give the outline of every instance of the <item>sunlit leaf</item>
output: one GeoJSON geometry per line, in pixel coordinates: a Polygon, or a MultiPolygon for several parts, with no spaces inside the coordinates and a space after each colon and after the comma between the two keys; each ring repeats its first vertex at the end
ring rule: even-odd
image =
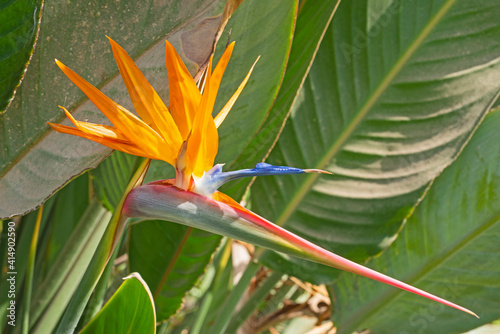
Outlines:
{"type": "MultiPolygon", "coordinates": [[[[309,174],[304,176],[259,178],[252,188],[252,208],[265,217],[321,246],[357,261],[362,261],[388,247],[396,237],[404,219],[409,215],[432,179],[454,160],[489,108],[500,87],[500,23],[496,18],[500,13],[495,1],[457,1],[447,0],[430,3],[393,1],[382,4],[370,1],[345,1],[340,4],[282,134],[267,163],[330,170],[334,175],[309,174]]],[[[281,270],[318,283],[333,280],[337,272],[325,268],[272,255],[264,263],[281,270]]]]}
{"type": "Polygon", "coordinates": [[[156,317],[151,293],[149,288],[140,275],[133,272],[130,276],[126,277],[123,283],[97,315],[80,333],[104,334],[139,333],[156,333],[156,317]]]}
{"type": "Polygon", "coordinates": [[[351,333],[356,329],[368,328],[375,333],[461,333],[500,318],[500,271],[497,264],[500,256],[500,170],[498,166],[500,159],[500,110],[487,116],[458,159],[437,178],[425,198],[419,205],[393,246],[379,257],[369,262],[369,266],[400,278],[409,283],[450,298],[473,309],[481,318],[464,317],[458,312],[394,290],[389,290],[348,274],[342,274],[333,288],[336,302],[333,321],[340,327],[338,333],[351,333]]]}
{"type": "MultiPolygon", "coordinates": [[[[339,1],[304,1],[299,8],[296,25],[286,71],[280,90],[265,122],[233,163],[227,168],[232,170],[237,169],[249,168],[262,161],[268,153],[282,128],[284,121],[289,115],[291,107],[297,96],[297,92],[303,83],[318,49],[319,44],[332,18],[339,1]]],[[[223,191],[236,199],[241,198],[251,179],[239,179],[224,186],[223,191]]]]}
{"type": "Polygon", "coordinates": [[[275,0],[270,1],[244,0],[235,12],[227,24],[226,29],[231,29],[231,37],[236,43],[231,59],[225,72],[214,110],[216,114],[236,90],[237,86],[243,79],[256,59],[260,56],[247,84],[227,117],[219,129],[220,144],[216,162],[230,164],[242,152],[266,118],[280,88],[287,63],[291,46],[297,11],[297,1],[275,0]]]}
{"type": "Polygon", "coordinates": [[[130,270],[139,272],[151,288],[156,307],[158,320],[162,321],[167,319],[181,307],[185,294],[193,287],[205,271],[207,264],[212,260],[212,254],[220,243],[221,237],[207,232],[177,224],[161,221],[145,221],[133,225],[131,228],[128,248],[129,256],[130,270]]]}

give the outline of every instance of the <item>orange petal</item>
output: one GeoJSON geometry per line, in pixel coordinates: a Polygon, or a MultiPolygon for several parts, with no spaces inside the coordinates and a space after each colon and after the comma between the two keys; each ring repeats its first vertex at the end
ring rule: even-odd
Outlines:
{"type": "Polygon", "coordinates": [[[172,117],[164,103],[125,50],[114,41],[108,37],[112,48],[115,59],[136,111],[139,115],[147,124],[161,135],[168,145],[179,148],[182,143],[182,139],[175,123],[172,117]]]}
{"type": "MultiPolygon", "coordinates": [[[[205,86],[205,89],[200,104],[193,123],[193,127],[187,143],[187,153],[189,160],[189,169],[192,170],[192,174],[198,177],[201,177],[205,171],[209,170],[212,166],[218,149],[218,134],[211,113],[212,109],[208,108],[211,97],[211,85],[209,84],[205,86]]],[[[212,58],[211,58],[208,66],[207,77],[207,82],[210,83],[211,77],[212,58]]]]}
{"type": "Polygon", "coordinates": [[[215,68],[209,81],[211,94],[211,101],[209,102],[209,106],[212,110],[215,102],[216,96],[219,89],[222,78],[231,56],[235,44],[233,41],[226,49],[220,59],[215,68]],[[212,100],[213,97],[213,102],[212,100]]]}
{"type": "Polygon", "coordinates": [[[191,75],[184,64],[182,60],[172,45],[166,40],[166,64],[169,83],[170,106],[170,110],[180,132],[183,140],[186,140],[192,127],[196,112],[201,100],[201,95],[191,75]]]}
{"type": "Polygon", "coordinates": [[[81,89],[85,94],[110,121],[132,142],[141,147],[151,152],[155,152],[155,156],[161,156],[163,160],[169,162],[174,161],[177,154],[176,148],[168,145],[164,145],[164,141],[162,137],[140,119],[120,105],[113,101],[73,71],[60,62],[56,60],[57,64],[73,83],[81,89]]]}
{"type": "Polygon", "coordinates": [[[212,198],[217,201],[227,204],[234,208],[245,211],[251,215],[255,215],[253,212],[249,210],[242,206],[237,202],[229,196],[221,192],[217,191],[212,194],[212,198]]]}
{"type": "Polygon", "coordinates": [[[243,89],[248,81],[251,74],[257,62],[260,58],[260,56],[259,56],[254,63],[246,76],[236,91],[226,104],[217,115],[214,120],[217,128],[221,125],[224,120],[233,106],[243,89]]]}
{"type": "Polygon", "coordinates": [[[112,139],[116,140],[127,141],[128,143],[128,139],[115,128],[115,127],[84,122],[78,121],[63,107],[59,108],[63,109],[66,115],[75,126],[79,130],[88,134],[91,134],[100,137],[112,139]]]}
{"type": "Polygon", "coordinates": [[[74,135],[91,140],[98,143],[113,149],[117,150],[134,155],[141,156],[148,158],[154,159],[158,159],[158,157],[151,155],[147,152],[130,142],[125,142],[108,138],[102,137],[84,132],[77,128],[75,128],[64,125],[53,123],[48,122],[49,125],[56,131],[63,133],[74,135]]]}

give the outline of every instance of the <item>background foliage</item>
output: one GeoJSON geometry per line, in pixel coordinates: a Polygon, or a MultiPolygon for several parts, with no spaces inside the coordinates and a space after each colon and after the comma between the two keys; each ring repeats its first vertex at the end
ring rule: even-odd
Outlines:
{"type": "MultiPolygon", "coordinates": [[[[0,8],[0,110],[8,109],[0,115],[0,217],[4,218],[1,235],[0,328],[4,333],[96,332],[101,324],[122,323],[137,309],[149,310],[123,327],[142,333],[235,333],[305,333],[313,330],[346,333],[366,329],[374,333],[462,333],[500,318],[500,276],[496,264],[500,252],[499,213],[500,111],[494,110],[500,86],[500,10],[494,0],[382,1],[243,0],[227,2],[236,9],[225,26],[224,1],[187,0],[81,2],[45,0],[41,11],[41,1],[7,1],[0,8]],[[128,51],[164,100],[168,102],[168,84],[164,67],[164,39],[168,39],[178,49],[193,75],[205,64],[218,33],[222,33],[214,57],[218,57],[229,39],[237,42],[215,105],[218,112],[259,54],[261,58],[245,90],[220,129],[219,160],[229,169],[248,168],[263,160],[273,164],[330,170],[334,175],[314,174],[235,181],[222,190],[261,215],[325,248],[472,309],[482,317],[478,320],[418,297],[327,267],[258,248],[252,261],[253,247],[203,231],[163,221],[130,221],[120,238],[111,233],[120,223],[112,218],[131,179],[137,178],[142,159],[115,152],[80,138],[53,133],[45,122],[66,122],[57,104],[64,105],[78,118],[103,123],[103,116],[57,68],[52,59],[58,58],[121,104],[132,109],[105,37],[110,35],[128,51]],[[16,327],[8,326],[9,254],[7,238],[12,220],[16,231],[15,266],[16,327]],[[105,260],[114,243],[119,243],[109,264],[105,260]],[[140,273],[122,283],[121,278],[133,272],[140,273]],[[44,203],[41,217],[32,211],[44,203]]],[[[152,162],[145,181],[170,177],[173,171],[162,162],[152,162]]]]}

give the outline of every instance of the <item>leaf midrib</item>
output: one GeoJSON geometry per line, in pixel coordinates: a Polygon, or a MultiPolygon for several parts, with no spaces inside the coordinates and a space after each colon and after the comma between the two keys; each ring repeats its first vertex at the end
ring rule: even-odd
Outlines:
{"type": "MultiPolygon", "coordinates": [[[[425,39],[457,0],[447,0],[440,9],[429,21],[420,33],[403,54],[384,78],[379,85],[368,98],[364,105],[360,109],[358,113],[347,127],[343,130],[338,139],[314,168],[320,169],[324,169],[331,160],[350,137],[357,127],[372,108],[393,80],[410,58],[422,44],[425,39]]],[[[299,204],[306,195],[320,174],[307,174],[305,182],[303,184],[288,203],[282,213],[275,222],[282,227],[293,213],[299,204]]]]}
{"type": "MultiPolygon", "coordinates": [[[[473,230],[465,236],[458,243],[442,256],[438,256],[433,260],[430,261],[417,272],[404,281],[412,285],[421,280],[427,275],[440,266],[449,259],[455,256],[479,237],[483,235],[488,229],[492,228],[495,224],[500,222],[500,213],[498,213],[486,223],[473,230]]],[[[406,291],[398,289],[389,289],[367,305],[361,311],[356,313],[345,322],[346,326],[342,326],[342,329],[346,328],[349,329],[365,322],[374,316],[378,311],[383,309],[399,296],[406,291]]]]}

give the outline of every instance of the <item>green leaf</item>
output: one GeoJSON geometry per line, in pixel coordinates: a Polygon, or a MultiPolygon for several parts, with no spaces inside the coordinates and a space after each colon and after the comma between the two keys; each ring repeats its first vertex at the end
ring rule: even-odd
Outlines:
{"type": "MultiPolygon", "coordinates": [[[[270,276],[265,279],[253,292],[247,299],[245,302],[237,311],[235,310],[227,327],[227,332],[232,333],[236,333],[238,329],[247,319],[249,317],[258,310],[259,306],[263,304],[270,295],[275,295],[276,292],[272,292],[278,282],[282,281],[282,279],[288,277],[281,273],[277,272],[273,272],[270,276]]],[[[270,306],[272,308],[272,302],[270,306]]],[[[266,309],[268,306],[266,304],[266,309]]]]}
{"type": "MultiPolygon", "coordinates": [[[[0,284],[0,328],[5,328],[8,321],[16,320],[10,317],[10,310],[8,310],[10,300],[9,295],[11,277],[15,277],[14,287],[16,291],[21,291],[28,264],[28,259],[25,255],[29,253],[30,242],[34,229],[36,221],[36,211],[23,218],[22,226],[19,224],[15,225],[13,221],[2,221],[2,259],[5,259],[2,264],[2,272],[0,284]],[[8,267],[8,247],[9,241],[8,237],[9,231],[9,227],[14,227],[15,233],[16,250],[14,268],[16,275],[6,274],[12,271],[12,268],[8,267]]],[[[21,303],[22,294],[15,295],[15,299],[17,303],[21,303]]]]}
{"type": "MultiPolygon", "coordinates": [[[[371,1],[342,1],[326,35],[282,134],[267,162],[276,165],[326,169],[335,174],[331,175],[308,174],[303,176],[259,178],[252,188],[252,208],[261,215],[321,246],[356,261],[362,261],[380,252],[393,242],[404,221],[423,194],[430,181],[454,160],[495,99],[500,86],[500,24],[497,18],[500,10],[495,1],[446,0],[431,3],[388,1],[383,4],[371,1]]],[[[263,261],[271,267],[317,283],[331,281],[338,271],[273,254],[263,261]]]]}
{"type": "MultiPolygon", "coordinates": [[[[28,256],[30,249],[37,218],[38,212],[34,211],[21,218],[18,220],[7,220],[3,221],[4,227],[2,230],[2,239],[4,235],[6,238],[1,240],[9,241],[7,240],[8,227],[15,221],[15,248],[16,246],[14,269],[7,267],[8,263],[8,242],[0,242],[2,247],[0,256],[4,259],[3,274],[2,279],[0,282],[0,328],[4,328],[7,321],[12,320],[6,317],[8,313],[7,306],[10,301],[9,295],[10,283],[6,280],[7,276],[6,273],[10,271],[15,271],[15,291],[22,291],[25,280],[28,264],[28,256]]],[[[45,203],[42,217],[41,228],[45,233],[52,228],[52,212],[56,210],[57,199],[59,195],[64,196],[68,193],[66,189],[62,189],[57,195],[52,197],[45,203]]],[[[36,263],[35,274],[35,279],[33,283],[34,290],[46,273],[46,267],[36,263]]],[[[23,297],[23,292],[16,294],[17,314],[21,314],[21,307],[24,308],[23,297]]],[[[38,256],[37,261],[44,263],[46,262],[44,256],[38,256]]],[[[20,329],[20,327],[12,328],[13,332],[17,333],[14,329],[20,329]]],[[[38,253],[46,253],[45,248],[38,253]]],[[[45,241],[41,237],[39,241],[45,241]]],[[[17,320],[16,323],[21,323],[17,320]]]]}
{"type": "MultiPolygon", "coordinates": [[[[63,2],[56,6],[49,6],[42,23],[38,57],[33,60],[40,71],[30,72],[10,110],[2,120],[4,132],[0,134],[2,158],[0,166],[0,197],[9,199],[0,203],[0,218],[26,212],[40,204],[71,177],[97,165],[111,151],[98,144],[72,136],[59,134],[49,130],[46,121],[59,122],[65,118],[56,105],[63,104],[79,119],[87,119],[97,123],[105,123],[104,117],[53,64],[53,59],[57,57],[119,103],[129,108],[130,102],[126,90],[119,77],[105,35],[112,37],[130,53],[151,83],[166,102],[167,90],[164,62],[165,36],[171,41],[188,62],[188,67],[195,73],[198,63],[207,58],[212,49],[213,33],[217,30],[224,1],[170,1],[162,6],[156,4],[153,10],[149,3],[127,0],[112,4],[87,4],[76,24],[70,14],[80,9],[78,4],[63,2]],[[57,28],[70,17],[67,30],[57,28]],[[30,188],[37,188],[34,194],[30,188]]],[[[216,111],[234,92],[259,54],[261,59],[240,99],[220,131],[220,160],[230,162],[241,151],[265,118],[279,87],[288,55],[295,18],[296,2],[282,1],[265,2],[249,0],[240,5],[225,29],[232,29],[232,36],[237,44],[220,90],[216,111]]]]}
{"type": "Polygon", "coordinates": [[[96,316],[80,333],[97,333],[109,334],[118,333],[142,333],[146,334],[151,333],[156,333],[156,319],[153,299],[147,284],[138,273],[132,273],[130,276],[126,277],[124,282],[113,295],[100,312],[96,316]]]}
{"type": "Polygon", "coordinates": [[[242,299],[244,294],[247,290],[252,280],[255,276],[261,266],[257,261],[250,261],[250,262],[243,273],[240,279],[233,289],[232,289],[221,308],[219,315],[214,324],[210,328],[209,334],[225,333],[230,322],[233,314],[238,304],[242,299]]]}
{"type": "Polygon", "coordinates": [[[117,283],[118,278],[116,273],[123,273],[119,266],[115,266],[115,261],[120,250],[120,248],[125,238],[122,237],[105,267],[92,293],[78,322],[76,329],[79,330],[83,328],[100,311],[109,296],[105,296],[109,291],[113,291],[114,287],[117,283]]]}
{"type": "Polygon", "coordinates": [[[456,311],[408,294],[343,273],[333,288],[336,303],[333,321],[339,326],[338,333],[350,333],[354,330],[367,328],[376,333],[461,333],[500,318],[500,272],[498,266],[498,259],[500,255],[500,170],[497,165],[500,160],[500,109],[488,115],[455,163],[447,169],[436,179],[425,198],[419,205],[393,246],[377,258],[367,264],[375,270],[381,270],[408,283],[437,294],[470,308],[479,315],[480,319],[465,316],[456,311]]]}
{"type": "MultiPolygon", "coordinates": [[[[23,217],[15,225],[15,245],[16,243],[15,265],[14,269],[16,273],[15,288],[16,291],[21,291],[23,286],[24,280],[28,265],[28,255],[37,217],[37,212],[35,211],[23,217]]],[[[6,273],[11,270],[4,266],[2,279],[0,282],[0,307],[0,328],[4,328],[7,321],[12,320],[6,317],[8,313],[7,304],[11,301],[7,298],[10,287],[10,283],[6,280],[7,276],[6,273]]],[[[42,218],[41,229],[45,230],[51,227],[52,222],[50,213],[55,205],[58,196],[56,195],[47,201],[44,205],[44,212],[42,218]]],[[[8,265],[8,242],[2,242],[2,254],[0,254],[4,260],[4,264],[8,265]]],[[[4,240],[8,240],[8,227],[11,226],[13,221],[5,220],[3,222],[2,237],[5,236],[4,240]]],[[[37,268],[34,285],[36,285],[38,280],[46,273],[37,268]]],[[[17,305],[21,304],[22,294],[16,294],[17,305]]],[[[66,193],[63,189],[59,194],[66,193]]],[[[22,310],[18,307],[19,312],[22,310]]]]}
{"type": "Polygon", "coordinates": [[[175,178],[175,169],[169,164],[163,161],[155,160],[151,160],[150,166],[146,175],[144,182],[145,183],[166,179],[175,178]]]}
{"type": "Polygon", "coordinates": [[[226,29],[231,29],[231,37],[236,43],[232,56],[225,73],[214,110],[218,112],[233,93],[259,55],[261,56],[246,86],[229,114],[219,129],[219,151],[216,161],[229,164],[242,152],[266,118],[280,88],[290,52],[297,11],[297,0],[290,1],[282,0],[261,1],[257,0],[244,0],[228,22],[226,29]]]}
{"type": "MultiPolygon", "coordinates": [[[[290,54],[280,90],[265,121],[243,151],[238,156],[227,170],[232,170],[252,167],[257,163],[262,161],[269,152],[291,110],[291,106],[295,100],[298,91],[302,85],[318,49],[319,44],[327,28],[340,1],[333,1],[304,1],[299,8],[290,54]]],[[[222,191],[237,199],[241,198],[251,179],[244,178],[231,182],[223,187],[222,191]]]]}
{"type": "Polygon", "coordinates": [[[167,319],[181,307],[184,296],[196,283],[205,270],[221,240],[220,236],[186,226],[163,221],[144,221],[131,226],[128,249],[130,270],[141,274],[152,290],[156,306],[158,320],[162,321],[167,319]]]}
{"type": "Polygon", "coordinates": [[[40,254],[44,254],[43,259],[39,259],[43,264],[43,271],[37,273],[37,278],[41,278],[53,264],[57,257],[61,254],[61,250],[67,242],[89,205],[89,178],[88,174],[83,174],[73,180],[53,196],[54,202],[53,208],[48,212],[49,208],[44,204],[44,212],[50,213],[48,219],[50,223],[47,227],[42,243],[39,248],[40,254]]]}
{"type": "Polygon", "coordinates": [[[113,154],[106,159],[95,169],[90,172],[94,191],[96,197],[103,205],[109,211],[113,212],[118,205],[129,182],[135,171],[136,171],[141,160],[139,157],[133,156],[116,150],[113,154]]]}
{"type": "Polygon", "coordinates": [[[30,321],[31,333],[44,333],[51,332],[57,323],[64,311],[79,283],[82,276],[87,269],[96,250],[110,218],[110,214],[98,203],[94,201],[89,206],[63,248],[41,284],[37,288],[37,290],[33,297],[30,314],[30,321]]]}
{"type": "Polygon", "coordinates": [[[33,288],[33,279],[35,268],[35,260],[37,253],[38,240],[39,240],[40,227],[42,220],[43,210],[43,206],[38,209],[36,222],[31,241],[30,248],[28,255],[28,266],[27,266],[23,289],[23,293],[21,323],[21,330],[23,334],[29,333],[30,313],[30,307],[31,299],[33,288]]]}
{"type": "MultiPolygon", "coordinates": [[[[207,272],[203,276],[202,281],[197,286],[197,290],[202,290],[204,282],[207,287],[201,300],[199,300],[199,307],[191,313],[191,321],[186,321],[179,327],[184,328],[189,328],[189,334],[201,334],[208,331],[210,326],[214,324],[220,316],[222,307],[229,294],[234,287],[235,275],[241,274],[242,268],[239,272],[233,266],[234,244],[232,240],[225,238],[222,242],[220,247],[214,255],[214,259],[207,268],[207,272]]],[[[245,259],[240,258],[241,262],[239,265],[246,266],[245,259]]]]}
{"type": "Polygon", "coordinates": [[[22,80],[33,52],[38,33],[38,29],[41,13],[41,9],[43,0],[12,0],[10,1],[4,1],[0,6],[0,94],[0,115],[8,107],[15,93],[16,89],[22,80]]]}
{"type": "Polygon", "coordinates": [[[495,334],[499,332],[500,330],[500,325],[496,323],[492,323],[494,324],[488,324],[480,327],[474,330],[467,333],[468,334],[495,334]]]}
{"type": "Polygon", "coordinates": [[[91,294],[98,282],[109,260],[113,259],[116,254],[115,248],[122,237],[123,232],[127,219],[121,215],[122,206],[127,194],[135,187],[143,182],[145,174],[149,165],[149,161],[145,160],[141,164],[131,179],[118,206],[110,219],[102,222],[98,227],[106,228],[95,251],[91,257],[91,264],[86,271],[73,294],[59,323],[56,333],[63,333],[74,332],[80,318],[89,300],[91,294]]]}

